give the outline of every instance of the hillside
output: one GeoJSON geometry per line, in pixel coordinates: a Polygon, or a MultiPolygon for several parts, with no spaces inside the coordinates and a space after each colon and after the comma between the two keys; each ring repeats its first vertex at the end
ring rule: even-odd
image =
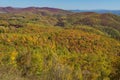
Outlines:
{"type": "Polygon", "coordinates": [[[93,26],[97,25],[106,26],[112,27],[116,29],[120,30],[120,26],[119,28],[120,24],[119,21],[120,23],[120,16],[115,15],[107,13],[101,14],[96,13],[92,12],[85,12],[87,13],[83,12],[85,13],[76,13],[68,15],[66,18],[63,19],[67,21],[66,24],[68,21],[69,24],[74,25],[88,25],[93,26]]]}
{"type": "Polygon", "coordinates": [[[104,32],[109,35],[113,37],[117,37],[115,38],[120,39],[120,16],[119,16],[112,14],[107,13],[101,14],[96,13],[92,12],[84,12],[82,13],[78,13],[70,14],[66,16],[59,18],[58,17],[58,21],[56,25],[59,26],[63,26],[61,27],[67,26],[69,27],[83,25],[87,25],[95,28],[104,32]]]}
{"type": "Polygon", "coordinates": [[[5,8],[0,8],[0,64],[0,80],[119,80],[120,78],[120,41],[120,17],[116,15],[107,13],[101,14],[95,13],[93,12],[75,13],[59,9],[51,8],[46,7],[42,8],[31,7],[27,8],[17,8],[7,7],[5,8]]]}

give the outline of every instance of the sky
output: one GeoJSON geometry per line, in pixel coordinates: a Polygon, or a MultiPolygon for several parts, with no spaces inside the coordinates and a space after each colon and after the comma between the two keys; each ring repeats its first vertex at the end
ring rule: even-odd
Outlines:
{"type": "Polygon", "coordinates": [[[71,9],[77,10],[75,9],[84,10],[94,10],[99,9],[116,10],[120,10],[120,0],[0,0],[0,7],[9,7],[7,6],[16,7],[32,7],[30,6],[35,7],[48,7],[59,8],[67,10],[73,10],[71,9]]]}

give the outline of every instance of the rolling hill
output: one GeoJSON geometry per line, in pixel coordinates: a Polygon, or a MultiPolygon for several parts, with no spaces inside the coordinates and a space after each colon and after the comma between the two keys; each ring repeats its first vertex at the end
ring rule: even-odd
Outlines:
{"type": "Polygon", "coordinates": [[[81,12],[83,13],[78,13],[70,14],[66,16],[59,18],[58,17],[58,21],[56,25],[59,26],[64,27],[68,26],[66,27],[73,27],[81,25],[85,25],[89,26],[94,27],[94,28],[104,32],[108,35],[115,38],[120,39],[120,16],[119,16],[112,14],[108,13],[100,14],[93,12],[81,12]]]}
{"type": "Polygon", "coordinates": [[[120,16],[114,14],[106,13],[101,14],[93,12],[88,12],[76,13],[60,9],[44,7],[43,8],[33,7],[23,8],[1,7],[0,10],[0,80],[119,80],[120,78],[120,22],[120,16]]]}
{"type": "Polygon", "coordinates": [[[20,8],[6,7],[0,7],[0,12],[5,13],[23,13],[27,12],[28,14],[28,12],[33,13],[37,13],[35,14],[39,13],[43,13],[41,12],[45,13],[43,12],[47,13],[51,14],[49,13],[59,14],[63,14],[67,13],[66,14],[71,12],[69,11],[68,11],[60,9],[55,8],[43,7],[39,8],[41,7],[34,7],[20,8]]]}

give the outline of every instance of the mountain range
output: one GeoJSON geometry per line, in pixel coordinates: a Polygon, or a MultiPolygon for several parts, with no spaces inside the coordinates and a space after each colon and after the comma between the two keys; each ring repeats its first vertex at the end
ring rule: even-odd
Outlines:
{"type": "Polygon", "coordinates": [[[21,8],[7,7],[0,7],[0,13],[8,13],[17,12],[15,13],[20,12],[26,11],[27,13],[29,11],[34,12],[47,11],[53,12],[56,13],[60,13],[65,12],[63,13],[68,12],[90,12],[103,13],[110,13],[118,15],[120,15],[120,10],[101,10],[103,9],[99,10],[100,9],[96,10],[78,10],[80,9],[76,10],[65,10],[56,8],[44,7],[33,7],[21,8]]]}
{"type": "Polygon", "coordinates": [[[49,12],[50,13],[51,12],[55,14],[62,14],[70,12],[71,11],[68,11],[56,8],[43,7],[39,8],[41,7],[33,7],[21,8],[7,7],[0,7],[0,13],[20,13],[24,12],[22,13],[27,12],[35,13],[46,12],[46,13],[49,12]]]}

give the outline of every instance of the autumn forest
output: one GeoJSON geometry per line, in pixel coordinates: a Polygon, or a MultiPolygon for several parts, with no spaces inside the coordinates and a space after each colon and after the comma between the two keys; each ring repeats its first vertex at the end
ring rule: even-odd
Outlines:
{"type": "Polygon", "coordinates": [[[120,16],[115,14],[107,13],[101,13],[103,14],[92,12],[73,12],[65,10],[54,8],[42,7],[44,8],[33,7],[23,8],[1,7],[0,10],[0,80],[120,80],[120,16]]]}

